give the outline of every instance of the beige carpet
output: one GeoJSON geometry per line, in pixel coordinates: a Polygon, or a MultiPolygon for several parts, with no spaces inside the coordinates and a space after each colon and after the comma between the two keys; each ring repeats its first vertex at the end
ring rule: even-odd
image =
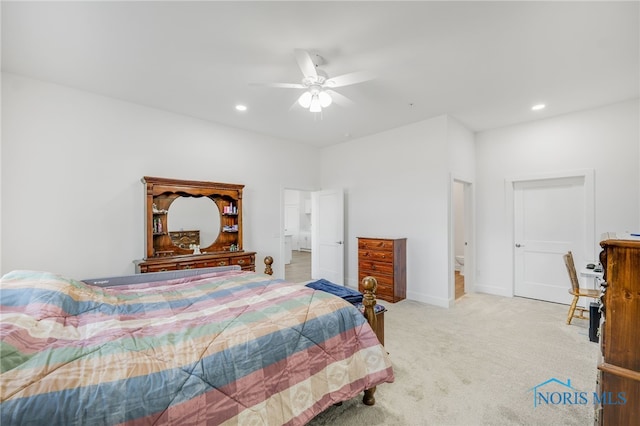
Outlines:
{"type": "Polygon", "coordinates": [[[406,300],[395,304],[385,303],[389,311],[385,314],[385,342],[393,363],[396,379],[395,383],[377,386],[375,407],[362,405],[360,397],[330,408],[311,421],[310,425],[593,425],[594,405],[540,405],[534,408],[533,387],[553,378],[566,382],[569,378],[573,387],[590,395],[595,389],[599,345],[588,340],[588,320],[575,320],[571,326],[565,325],[567,306],[519,298],[506,298],[481,294],[466,294],[449,310],[406,300]]]}

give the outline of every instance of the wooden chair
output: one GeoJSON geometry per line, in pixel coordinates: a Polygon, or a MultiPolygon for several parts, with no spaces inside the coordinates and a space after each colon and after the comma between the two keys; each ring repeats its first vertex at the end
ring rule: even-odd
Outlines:
{"type": "Polygon", "coordinates": [[[573,300],[570,306],[566,322],[569,326],[574,317],[581,319],[589,319],[583,315],[588,309],[576,306],[580,297],[588,297],[596,299],[600,296],[600,290],[581,288],[580,287],[571,250],[568,253],[563,256],[567,270],[571,283],[571,288],[569,289],[569,293],[574,296],[573,300]],[[575,315],[575,310],[579,310],[579,315],[575,315]]]}

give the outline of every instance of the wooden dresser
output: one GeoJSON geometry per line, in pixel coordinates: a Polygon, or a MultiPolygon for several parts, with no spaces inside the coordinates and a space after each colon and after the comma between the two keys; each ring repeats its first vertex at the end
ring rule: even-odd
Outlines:
{"type": "Polygon", "coordinates": [[[136,261],[136,273],[145,273],[187,269],[206,268],[223,266],[238,265],[244,270],[255,271],[255,252],[249,252],[244,251],[240,252],[214,253],[209,254],[170,256],[149,258],[144,260],[136,261]]]}
{"type": "Polygon", "coordinates": [[[406,238],[380,238],[358,237],[358,271],[359,291],[363,292],[362,279],[367,276],[372,276],[376,279],[378,284],[376,294],[377,298],[394,303],[406,298],[406,238]]]}
{"type": "Polygon", "coordinates": [[[597,395],[601,401],[596,407],[595,419],[597,424],[608,426],[627,425],[640,425],[640,241],[619,239],[605,239],[600,244],[603,249],[600,255],[600,261],[604,267],[603,301],[603,320],[600,325],[601,339],[601,359],[598,365],[597,395]]]}
{"type": "Polygon", "coordinates": [[[182,180],[146,176],[141,179],[144,185],[145,209],[145,258],[134,261],[137,273],[143,273],[237,265],[244,270],[255,271],[255,252],[243,251],[243,227],[242,206],[244,185],[214,182],[182,180]]]}

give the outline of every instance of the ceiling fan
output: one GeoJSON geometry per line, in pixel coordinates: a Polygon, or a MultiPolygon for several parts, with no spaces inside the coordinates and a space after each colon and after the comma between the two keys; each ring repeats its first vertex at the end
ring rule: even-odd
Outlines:
{"type": "Polygon", "coordinates": [[[296,49],[295,54],[296,60],[304,76],[301,83],[251,83],[251,85],[263,86],[281,88],[304,89],[305,91],[301,94],[296,103],[311,112],[320,112],[334,101],[339,104],[348,105],[354,103],[348,98],[332,89],[336,88],[356,84],[370,80],[374,78],[369,72],[353,72],[330,78],[324,71],[317,67],[325,63],[324,58],[316,54],[312,55],[307,51],[300,49],[296,49]]]}

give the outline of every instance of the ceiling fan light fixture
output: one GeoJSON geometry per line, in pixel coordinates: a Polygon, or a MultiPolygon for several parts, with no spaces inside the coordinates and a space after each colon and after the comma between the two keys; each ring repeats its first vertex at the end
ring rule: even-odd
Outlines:
{"type": "Polygon", "coordinates": [[[298,101],[299,105],[306,109],[310,107],[312,100],[312,96],[311,92],[307,91],[306,91],[299,97],[298,101]]]}
{"type": "Polygon", "coordinates": [[[310,112],[321,112],[322,108],[320,98],[318,93],[314,93],[311,98],[309,109],[310,112]]]}
{"type": "Polygon", "coordinates": [[[321,107],[325,108],[331,105],[332,101],[332,99],[330,95],[326,92],[325,91],[321,91],[318,96],[321,107]]]}
{"type": "Polygon", "coordinates": [[[330,106],[334,100],[340,105],[350,105],[354,103],[351,100],[338,92],[334,91],[333,88],[357,84],[370,80],[374,78],[372,74],[365,72],[353,72],[329,78],[329,76],[322,70],[317,67],[325,62],[324,58],[314,53],[313,56],[307,51],[300,49],[295,49],[295,57],[303,76],[301,83],[281,83],[259,84],[255,83],[250,85],[265,85],[271,87],[294,89],[302,89],[305,91],[297,98],[297,103],[302,107],[312,112],[321,112],[323,108],[330,106]]]}

